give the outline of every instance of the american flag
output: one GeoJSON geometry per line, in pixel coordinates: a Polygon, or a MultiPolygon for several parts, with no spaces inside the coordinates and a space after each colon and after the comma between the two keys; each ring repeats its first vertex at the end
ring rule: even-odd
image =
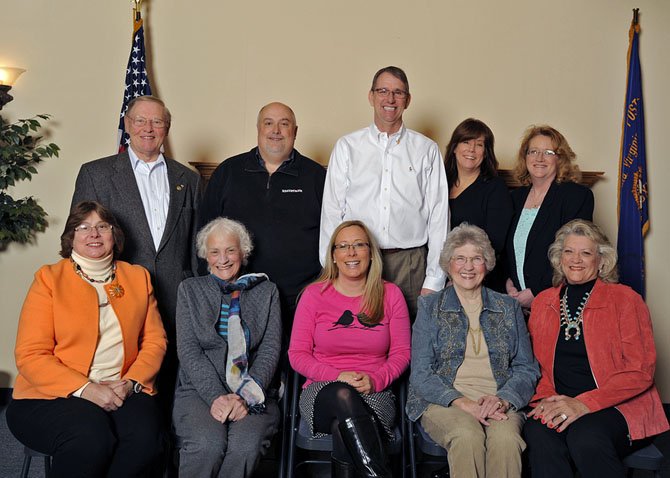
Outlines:
{"type": "Polygon", "coordinates": [[[125,151],[130,140],[128,135],[125,130],[124,122],[124,118],[129,101],[137,96],[151,95],[151,89],[146,67],[146,60],[144,38],[143,22],[140,12],[136,10],[134,17],[134,26],[132,46],[126,70],[125,81],[125,88],[120,116],[118,132],[118,140],[119,152],[125,151]]]}

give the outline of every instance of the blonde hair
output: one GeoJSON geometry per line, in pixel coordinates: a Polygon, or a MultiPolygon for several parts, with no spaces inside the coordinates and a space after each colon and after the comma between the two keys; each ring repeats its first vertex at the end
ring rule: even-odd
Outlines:
{"type": "Polygon", "coordinates": [[[324,259],[324,268],[315,283],[323,284],[322,291],[333,284],[339,274],[339,270],[336,265],[332,256],[338,234],[345,228],[356,226],[362,228],[366,235],[370,250],[370,264],[367,272],[367,276],[361,304],[361,311],[365,316],[362,321],[369,324],[378,324],[384,317],[384,283],[382,279],[382,261],[380,249],[375,239],[363,222],[356,220],[350,220],[342,223],[334,229],[328,244],[327,255],[324,259]]]}
{"type": "Polygon", "coordinates": [[[546,125],[531,125],[525,132],[518,153],[516,165],[514,171],[515,176],[522,185],[531,185],[531,178],[526,165],[526,155],[528,151],[530,141],[537,136],[545,136],[551,139],[553,148],[557,155],[557,169],[555,181],[558,183],[565,182],[579,182],[581,179],[581,172],[575,161],[576,155],[563,135],[553,127],[546,125]]]}
{"type": "Polygon", "coordinates": [[[561,259],[566,238],[570,235],[582,236],[590,239],[596,246],[597,253],[600,259],[600,263],[598,271],[598,276],[603,282],[612,283],[618,282],[617,258],[617,250],[612,246],[607,237],[597,225],[592,222],[581,219],[576,219],[567,223],[559,229],[555,236],[555,240],[549,248],[548,253],[549,260],[553,268],[553,273],[552,282],[554,286],[559,286],[565,281],[565,275],[561,266],[561,259]]]}

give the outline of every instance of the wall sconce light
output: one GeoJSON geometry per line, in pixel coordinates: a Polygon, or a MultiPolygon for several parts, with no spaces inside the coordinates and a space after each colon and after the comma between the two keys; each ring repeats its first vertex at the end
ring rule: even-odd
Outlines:
{"type": "Polygon", "coordinates": [[[20,68],[0,66],[0,110],[9,102],[14,98],[7,93],[11,88],[18,77],[26,70],[20,68]]]}

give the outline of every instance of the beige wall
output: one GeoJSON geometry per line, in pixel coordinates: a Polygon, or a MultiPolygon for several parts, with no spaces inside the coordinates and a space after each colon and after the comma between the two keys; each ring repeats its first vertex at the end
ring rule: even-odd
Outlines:
{"type": "MultiPolygon", "coordinates": [[[[670,235],[670,189],[664,186],[670,171],[667,143],[670,73],[667,51],[670,40],[670,2],[654,0],[518,1],[354,1],[326,2],[309,0],[236,2],[163,0],[144,3],[154,89],[170,106],[174,119],[169,152],[180,161],[201,160],[218,161],[255,145],[255,114],[261,105],[275,99],[293,106],[300,126],[297,147],[306,154],[326,164],[332,144],[340,135],[370,123],[373,114],[365,99],[373,72],[380,67],[395,63],[408,71],[414,99],[405,117],[408,125],[429,135],[444,147],[455,125],[470,115],[488,122],[497,137],[497,152],[504,168],[511,166],[521,133],[530,123],[548,122],[562,131],[570,141],[583,169],[605,171],[605,178],[595,186],[597,221],[616,239],[616,185],[629,27],[633,6],[641,8],[641,60],[643,65],[652,228],[646,242],[648,263],[648,302],[654,318],[658,357],[657,378],[665,402],[670,401],[670,348],[661,346],[670,340],[670,300],[664,276],[669,266],[667,240],[670,235]]],[[[1,112],[9,120],[44,112],[54,114],[50,139],[62,146],[62,158],[43,164],[32,182],[19,185],[14,194],[37,196],[50,215],[51,226],[33,246],[12,246],[0,255],[0,386],[10,386],[15,375],[12,351],[20,307],[35,270],[44,263],[57,261],[58,240],[68,208],[76,173],[82,163],[114,152],[124,70],[130,46],[131,24],[130,1],[29,0],[4,2],[0,31],[0,63],[27,68],[12,92],[16,99],[1,112]]]]}

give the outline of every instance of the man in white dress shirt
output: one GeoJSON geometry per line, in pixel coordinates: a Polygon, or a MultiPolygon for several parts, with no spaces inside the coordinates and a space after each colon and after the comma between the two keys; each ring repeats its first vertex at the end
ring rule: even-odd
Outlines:
{"type": "Polygon", "coordinates": [[[448,189],[443,161],[437,144],[423,135],[405,127],[402,117],[411,100],[406,74],[398,67],[390,66],[377,71],[367,98],[374,111],[374,121],[370,126],[341,137],[333,149],[328,167],[321,214],[320,255],[322,261],[330,257],[327,245],[333,231],[342,221],[356,219],[363,221],[370,229],[382,248],[385,279],[395,283],[401,288],[406,298],[412,320],[416,314],[416,300],[419,295],[439,290],[445,285],[445,275],[439,265],[439,257],[449,226],[448,189]]]}

